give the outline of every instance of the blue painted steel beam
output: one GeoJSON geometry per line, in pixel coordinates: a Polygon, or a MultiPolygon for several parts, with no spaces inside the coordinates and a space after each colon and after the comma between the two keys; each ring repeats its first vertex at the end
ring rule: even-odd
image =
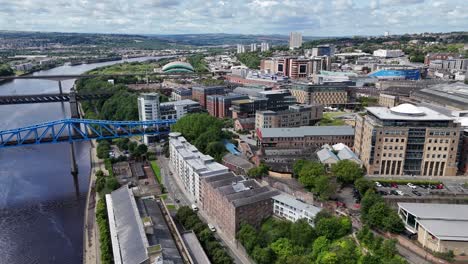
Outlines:
{"type": "Polygon", "coordinates": [[[118,121],[98,120],[76,119],[66,119],[62,120],[57,120],[20,128],[0,131],[0,148],[24,146],[25,145],[49,144],[65,142],[75,142],[86,141],[96,139],[108,139],[124,137],[130,137],[136,135],[161,135],[168,134],[170,126],[176,122],[176,119],[166,120],[138,121],[118,121]]]}

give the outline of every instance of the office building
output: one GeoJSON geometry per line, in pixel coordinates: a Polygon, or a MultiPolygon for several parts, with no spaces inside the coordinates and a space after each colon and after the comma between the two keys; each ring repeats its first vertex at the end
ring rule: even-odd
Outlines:
{"type": "Polygon", "coordinates": [[[261,70],[275,74],[279,76],[285,76],[289,77],[293,79],[300,78],[305,78],[324,70],[331,70],[331,59],[327,56],[322,57],[315,57],[311,58],[299,57],[277,57],[266,59],[261,60],[260,67],[261,70]]]}
{"type": "Polygon", "coordinates": [[[155,199],[142,199],[135,197],[131,189],[126,185],[105,196],[107,207],[110,233],[114,263],[127,264],[131,264],[138,263],[142,264],[159,263],[185,263],[180,254],[167,223],[163,215],[163,209],[155,199]]]}
{"type": "Polygon", "coordinates": [[[174,89],[171,94],[171,99],[174,101],[176,101],[188,99],[192,99],[192,90],[187,88],[176,88],[178,89],[174,89]]]}
{"type": "Polygon", "coordinates": [[[240,118],[255,117],[255,112],[259,110],[268,110],[277,111],[286,110],[291,105],[296,104],[296,100],[294,96],[287,90],[280,90],[262,91],[257,93],[257,97],[253,97],[249,99],[238,100],[232,101],[232,106],[233,118],[240,118]]]}
{"type": "Polygon", "coordinates": [[[284,194],[280,194],[272,197],[273,201],[273,213],[277,216],[285,219],[292,222],[295,222],[301,219],[305,219],[311,226],[314,226],[314,219],[317,214],[321,211],[321,208],[308,204],[290,195],[284,194]]]}
{"type": "Polygon", "coordinates": [[[316,47],[312,48],[310,56],[311,55],[312,57],[325,56],[334,56],[335,50],[335,46],[333,45],[319,45],[316,47]]]}
{"type": "Polygon", "coordinates": [[[178,120],[179,119],[185,115],[190,113],[194,113],[202,111],[202,109],[199,103],[189,99],[184,99],[186,100],[172,101],[168,102],[160,103],[160,118],[157,119],[160,119],[165,120],[170,119],[174,119],[178,120]]]}
{"type": "Polygon", "coordinates": [[[252,52],[256,52],[257,50],[257,44],[256,43],[252,43],[251,45],[250,43],[250,51],[252,52]]]}
{"type": "Polygon", "coordinates": [[[456,71],[460,71],[464,72],[467,71],[468,67],[468,59],[463,59],[447,58],[449,59],[441,60],[431,60],[429,64],[429,69],[434,70],[439,70],[456,71]]]}
{"type": "Polygon", "coordinates": [[[349,101],[349,95],[347,90],[347,86],[339,84],[337,85],[332,84],[322,85],[318,85],[302,84],[296,83],[298,84],[293,84],[288,87],[291,93],[296,99],[297,102],[301,104],[320,104],[326,106],[342,106],[346,105],[349,101]]]}
{"type": "Polygon", "coordinates": [[[404,52],[401,50],[397,50],[399,49],[394,50],[378,49],[373,52],[373,56],[377,57],[388,58],[395,58],[399,57],[404,56],[404,52]]]}
{"type": "Polygon", "coordinates": [[[379,99],[378,104],[381,106],[388,107],[390,108],[398,105],[399,103],[399,97],[400,96],[381,93],[379,95],[379,99]]]}
{"type": "Polygon", "coordinates": [[[225,87],[223,86],[211,86],[209,87],[193,87],[192,90],[192,99],[199,102],[201,106],[205,109],[206,109],[206,104],[207,96],[212,95],[224,95],[225,93],[225,87]]]}
{"type": "Polygon", "coordinates": [[[417,240],[423,247],[435,252],[446,253],[452,250],[455,256],[468,254],[468,205],[460,204],[410,203],[398,203],[398,213],[405,224],[406,229],[417,235],[417,240]]]}
{"type": "Polygon", "coordinates": [[[424,64],[426,65],[430,65],[431,61],[433,61],[437,60],[441,61],[449,59],[452,59],[457,57],[457,54],[455,53],[430,53],[425,56],[424,64]]]}
{"type": "Polygon", "coordinates": [[[236,234],[240,227],[240,223],[247,223],[255,227],[259,227],[264,220],[272,215],[273,211],[273,202],[271,198],[279,193],[271,189],[267,186],[262,186],[254,180],[246,180],[242,177],[229,173],[225,173],[227,174],[203,178],[202,183],[202,199],[200,200],[201,208],[207,215],[214,225],[220,228],[231,240],[235,240],[236,234]]]}
{"type": "Polygon", "coordinates": [[[361,160],[368,174],[379,175],[451,176],[455,176],[457,171],[457,155],[460,136],[460,124],[454,122],[454,118],[445,115],[425,107],[419,107],[409,104],[402,104],[392,108],[380,107],[367,107],[367,115],[363,117],[357,116],[356,120],[354,150],[361,160]]]}
{"type": "Polygon", "coordinates": [[[298,32],[292,32],[290,33],[289,42],[289,48],[292,49],[298,48],[302,46],[302,33],[298,32]]]}
{"type": "Polygon", "coordinates": [[[190,144],[180,133],[175,132],[169,134],[170,139],[169,143],[170,163],[175,172],[176,176],[180,177],[186,192],[191,200],[196,203],[200,200],[200,193],[201,179],[205,177],[209,177],[228,173],[228,168],[225,166],[216,162],[211,156],[199,152],[197,148],[190,144]]]}
{"type": "Polygon", "coordinates": [[[213,95],[207,96],[207,107],[206,107],[209,114],[215,117],[222,118],[231,118],[232,116],[231,106],[233,101],[240,100],[248,99],[250,98],[246,95],[234,94],[231,94],[227,95],[213,95]]]}
{"type": "Polygon", "coordinates": [[[245,53],[245,46],[241,44],[237,44],[237,52],[238,54],[242,53],[245,53]]]}
{"type": "Polygon", "coordinates": [[[287,110],[277,111],[268,110],[264,111],[256,111],[256,121],[255,128],[265,128],[288,127],[294,127],[314,125],[317,122],[322,118],[323,110],[323,106],[318,104],[313,105],[290,105],[287,110]]]}
{"type": "Polygon", "coordinates": [[[31,63],[22,63],[24,64],[15,65],[15,70],[20,71],[26,72],[32,70],[33,66],[33,64],[31,63]]]}
{"type": "Polygon", "coordinates": [[[265,52],[270,50],[270,48],[269,43],[265,42],[262,42],[261,45],[261,52],[265,52]]]}
{"type": "Polygon", "coordinates": [[[281,148],[312,149],[317,149],[326,144],[331,145],[342,143],[352,148],[354,141],[354,129],[350,126],[301,126],[303,127],[289,128],[262,128],[256,129],[257,143],[260,146],[264,148],[281,148]]]}
{"type": "Polygon", "coordinates": [[[228,82],[233,83],[245,85],[260,85],[278,88],[281,84],[286,83],[289,79],[287,76],[279,75],[256,70],[251,70],[245,67],[241,66],[235,66],[231,68],[231,74],[225,76],[225,78],[228,82]]]}

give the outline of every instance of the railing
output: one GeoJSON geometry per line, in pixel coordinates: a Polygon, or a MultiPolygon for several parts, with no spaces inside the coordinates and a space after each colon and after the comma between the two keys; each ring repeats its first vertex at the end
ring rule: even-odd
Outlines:
{"type": "Polygon", "coordinates": [[[0,148],[9,147],[14,147],[27,145],[53,143],[86,141],[94,139],[109,139],[123,137],[129,137],[137,135],[166,135],[170,131],[169,126],[177,121],[173,119],[167,120],[137,121],[114,121],[98,120],[76,119],[64,119],[16,129],[0,131],[0,148]]]}

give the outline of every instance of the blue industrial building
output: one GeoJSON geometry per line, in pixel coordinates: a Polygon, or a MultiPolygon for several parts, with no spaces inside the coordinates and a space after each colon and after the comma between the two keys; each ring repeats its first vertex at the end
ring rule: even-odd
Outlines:
{"type": "Polygon", "coordinates": [[[373,72],[368,75],[370,77],[375,77],[381,79],[399,79],[414,80],[418,80],[421,78],[421,74],[419,69],[382,69],[373,72]]]}

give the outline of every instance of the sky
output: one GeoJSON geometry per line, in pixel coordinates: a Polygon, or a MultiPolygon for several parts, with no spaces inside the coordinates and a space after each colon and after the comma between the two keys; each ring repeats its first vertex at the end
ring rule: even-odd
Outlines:
{"type": "Polygon", "coordinates": [[[270,34],[287,34],[291,31],[298,31],[307,36],[383,35],[387,31],[394,34],[433,32],[468,31],[468,0],[230,0],[213,1],[209,0],[0,0],[0,30],[79,32],[139,34],[182,34],[215,33],[270,34]]]}

